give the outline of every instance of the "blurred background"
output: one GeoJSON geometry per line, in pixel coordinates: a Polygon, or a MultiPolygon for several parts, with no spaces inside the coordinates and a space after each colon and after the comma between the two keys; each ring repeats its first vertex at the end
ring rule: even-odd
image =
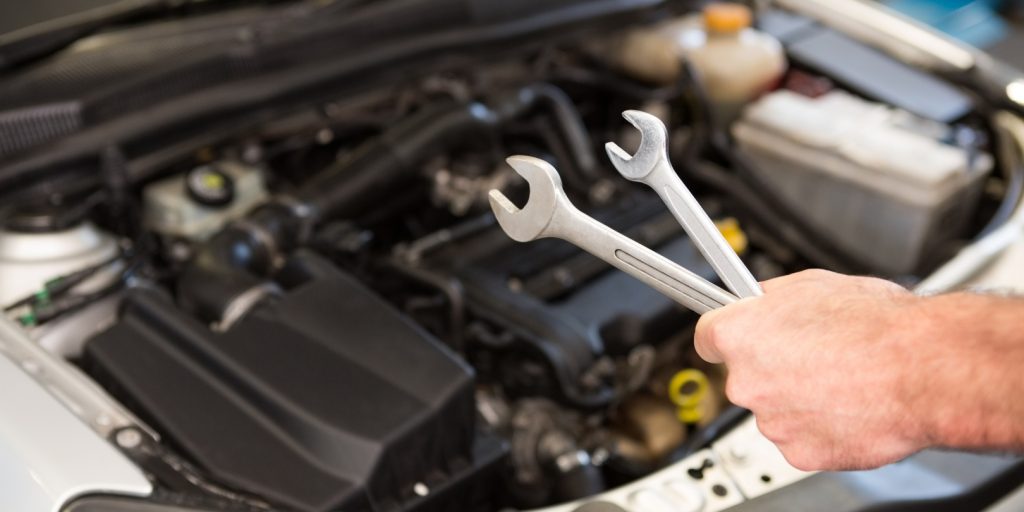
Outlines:
{"type": "Polygon", "coordinates": [[[1024,22],[1024,2],[1000,0],[888,0],[881,2],[892,8],[929,25],[959,40],[987,51],[1005,61],[1024,68],[1024,52],[1020,52],[1024,39],[1021,22],[1024,22]]]}

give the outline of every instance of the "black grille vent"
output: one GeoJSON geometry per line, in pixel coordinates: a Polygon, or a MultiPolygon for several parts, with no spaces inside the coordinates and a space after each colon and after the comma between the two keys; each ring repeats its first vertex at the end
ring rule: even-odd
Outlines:
{"type": "Polygon", "coordinates": [[[82,123],[81,114],[81,104],[77,102],[66,102],[43,105],[4,112],[0,112],[0,157],[6,156],[55,138],[72,133],[81,127],[82,123]]]}

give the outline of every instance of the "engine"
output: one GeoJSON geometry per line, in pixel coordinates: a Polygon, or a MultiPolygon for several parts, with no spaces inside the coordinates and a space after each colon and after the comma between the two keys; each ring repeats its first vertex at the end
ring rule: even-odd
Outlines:
{"type": "MultiPolygon", "coordinates": [[[[656,6],[624,1],[628,8],[531,31],[531,44],[495,38],[472,48],[449,48],[415,66],[396,63],[280,101],[238,121],[172,125],[102,147],[92,159],[48,182],[18,181],[7,195],[0,244],[0,280],[7,314],[21,323],[43,347],[76,365],[139,420],[129,430],[140,436],[123,451],[152,477],[164,502],[213,510],[389,511],[470,510],[544,507],[586,498],[654,473],[706,447],[710,440],[746,416],[723,396],[724,369],[702,362],[692,344],[697,315],[590,255],[558,239],[516,244],[499,229],[486,201],[488,190],[499,189],[521,204],[528,189],[503,160],[511,154],[537,155],[559,168],[569,198],[593,217],[711,281],[717,277],[655,193],[618,177],[600,149],[605,140],[636,147],[638,135],[619,115],[631,107],[655,114],[669,126],[669,156],[736,252],[761,280],[809,267],[881,274],[912,284],[1001,215],[1000,203],[1016,183],[992,174],[998,142],[993,127],[958,89],[820,26],[782,11],[763,12],[758,23],[747,88],[713,83],[708,60],[665,56],[687,35],[704,29],[692,5],[656,6]],[[852,52],[864,58],[849,66],[896,66],[919,84],[946,93],[946,109],[914,102],[914,93],[833,64],[852,52]]],[[[12,169],[24,147],[0,148],[12,169]]],[[[64,70],[59,53],[40,76],[64,70]]],[[[54,87],[24,95],[24,102],[61,91],[54,87]]],[[[327,67],[311,46],[309,61],[327,67]]]]}

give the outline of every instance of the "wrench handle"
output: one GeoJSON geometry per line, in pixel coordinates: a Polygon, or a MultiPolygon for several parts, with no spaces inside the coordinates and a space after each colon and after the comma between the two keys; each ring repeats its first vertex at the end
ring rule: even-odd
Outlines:
{"type": "Polygon", "coordinates": [[[556,216],[548,226],[547,235],[565,240],[631,275],[699,315],[739,300],[736,296],[724,290],[662,256],[577,210],[573,207],[571,212],[566,211],[567,216],[556,216]]]}
{"type": "Polygon", "coordinates": [[[725,239],[713,222],[669,164],[663,159],[652,174],[652,178],[648,183],[658,194],[701,253],[708,261],[726,286],[741,298],[764,295],[759,283],[725,239]]]}

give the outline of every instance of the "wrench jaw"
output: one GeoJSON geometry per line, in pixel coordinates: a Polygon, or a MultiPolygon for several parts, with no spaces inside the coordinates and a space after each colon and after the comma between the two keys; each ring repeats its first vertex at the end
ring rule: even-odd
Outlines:
{"type": "Polygon", "coordinates": [[[552,165],[540,158],[519,155],[506,158],[507,163],[522,177],[526,180],[529,186],[529,197],[526,204],[520,209],[501,192],[495,189],[489,190],[489,202],[499,224],[509,237],[519,242],[526,242],[545,237],[547,229],[555,215],[561,201],[567,202],[559,175],[552,165]]]}
{"type": "Polygon", "coordinates": [[[524,224],[518,217],[523,215],[520,209],[507,198],[503,193],[496,189],[491,189],[488,194],[488,199],[494,214],[499,224],[509,237],[519,242],[525,242],[536,239],[536,234],[532,234],[526,230],[524,224]]]}
{"type": "Polygon", "coordinates": [[[622,176],[632,181],[642,181],[653,172],[662,158],[666,158],[667,131],[660,119],[648,113],[634,110],[623,111],[623,116],[627,121],[641,132],[641,144],[635,155],[631,155],[614,142],[608,142],[605,146],[607,154],[613,165],[622,176]]]}

